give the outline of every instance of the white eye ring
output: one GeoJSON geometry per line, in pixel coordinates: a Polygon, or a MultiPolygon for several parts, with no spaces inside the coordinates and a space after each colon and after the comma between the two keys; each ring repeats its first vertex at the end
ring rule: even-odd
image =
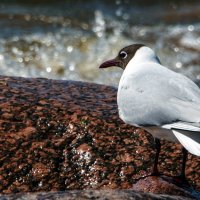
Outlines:
{"type": "Polygon", "coordinates": [[[119,58],[125,59],[128,55],[125,51],[121,51],[119,55],[121,57],[119,58]]]}

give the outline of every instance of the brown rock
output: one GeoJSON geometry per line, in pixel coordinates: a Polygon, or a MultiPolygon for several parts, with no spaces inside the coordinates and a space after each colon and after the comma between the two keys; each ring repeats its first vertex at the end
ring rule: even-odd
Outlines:
{"type": "Polygon", "coordinates": [[[168,181],[167,181],[161,177],[155,176],[149,176],[143,179],[141,179],[136,183],[134,184],[132,189],[139,192],[147,192],[159,194],[175,195],[188,197],[192,198],[191,194],[187,191],[183,189],[179,188],[181,187],[176,186],[168,181]]]}
{"type": "MultiPolygon", "coordinates": [[[[116,100],[116,89],[112,87],[89,83],[55,80],[6,77],[1,76],[0,81],[0,189],[0,193],[51,191],[58,191],[72,189],[127,189],[132,188],[133,184],[140,178],[151,174],[155,153],[153,138],[147,133],[140,129],[125,124],[119,119],[118,114],[116,100]]],[[[181,146],[170,142],[162,141],[163,146],[159,160],[159,170],[166,175],[174,176],[180,174],[181,164],[181,146]]],[[[200,158],[189,154],[186,169],[186,175],[191,184],[198,190],[200,189],[200,167],[199,169],[200,158]]]]}

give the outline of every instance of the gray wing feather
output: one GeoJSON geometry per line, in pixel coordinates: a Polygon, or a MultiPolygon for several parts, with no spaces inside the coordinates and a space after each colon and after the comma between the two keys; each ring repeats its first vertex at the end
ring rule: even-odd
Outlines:
{"type": "Polygon", "coordinates": [[[148,68],[144,66],[145,70],[124,78],[123,83],[123,87],[119,88],[118,93],[118,100],[119,112],[122,119],[126,122],[130,124],[136,124],[141,125],[145,124],[158,125],[169,124],[178,120],[188,122],[200,122],[200,90],[196,84],[192,81],[186,77],[180,74],[174,72],[162,66],[156,66],[153,62],[152,67],[149,63],[148,68]]]}
{"type": "Polygon", "coordinates": [[[172,124],[167,124],[160,126],[163,128],[170,129],[185,130],[189,131],[200,132],[200,124],[198,123],[193,123],[178,121],[180,122],[170,123],[172,124]]]}

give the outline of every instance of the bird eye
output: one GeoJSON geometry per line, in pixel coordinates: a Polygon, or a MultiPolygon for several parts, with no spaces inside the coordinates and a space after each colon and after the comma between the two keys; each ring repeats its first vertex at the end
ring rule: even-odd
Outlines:
{"type": "Polygon", "coordinates": [[[121,57],[119,58],[125,59],[127,57],[127,53],[125,51],[121,51],[119,55],[121,57]]]}

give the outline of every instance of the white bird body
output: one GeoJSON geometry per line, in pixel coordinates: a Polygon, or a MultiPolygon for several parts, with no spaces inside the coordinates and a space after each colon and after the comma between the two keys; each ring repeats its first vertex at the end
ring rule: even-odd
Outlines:
{"type": "Polygon", "coordinates": [[[160,64],[159,60],[153,50],[145,46],[143,46],[137,50],[133,58],[128,63],[123,73],[119,83],[117,98],[119,113],[121,119],[128,124],[141,127],[148,131],[156,138],[161,138],[176,142],[178,141],[191,153],[200,157],[200,90],[196,84],[192,80],[165,67],[160,64]]]}

